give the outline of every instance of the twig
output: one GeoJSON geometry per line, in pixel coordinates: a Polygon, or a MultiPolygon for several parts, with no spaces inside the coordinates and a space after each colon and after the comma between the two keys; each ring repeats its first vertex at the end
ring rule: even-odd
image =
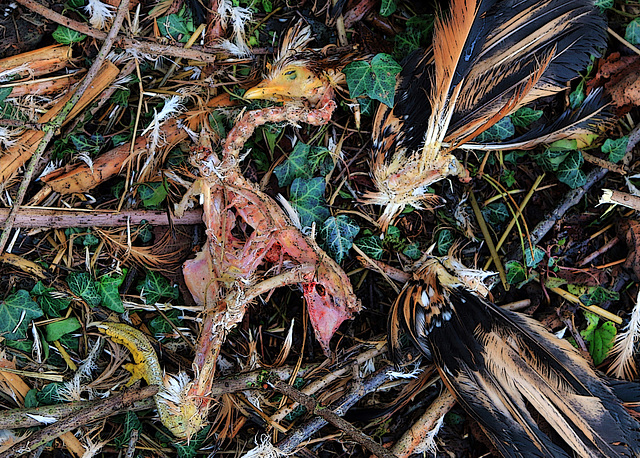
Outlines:
{"type": "Polygon", "coordinates": [[[36,167],[47,146],[62,124],[66,117],[92,83],[106,59],[121,26],[128,8],[129,0],[122,0],[118,8],[112,27],[94,61],[83,80],[79,84],[75,91],[58,115],[43,128],[45,134],[38,146],[25,172],[11,211],[5,223],[4,229],[0,237],[0,253],[4,252],[5,247],[14,224],[18,210],[24,199],[28,187],[30,183],[36,167]]]}
{"type": "MultiPolygon", "coordinates": [[[[533,245],[537,244],[565,214],[570,209],[579,203],[582,198],[590,188],[604,178],[608,171],[606,168],[598,168],[591,171],[587,176],[586,183],[582,186],[569,192],[566,196],[547,218],[538,224],[531,233],[531,240],[533,245]]],[[[637,143],[640,142],[640,126],[636,126],[630,133],[625,158],[623,162],[629,157],[631,152],[637,143]]],[[[511,259],[520,259],[523,253],[519,250],[510,256],[511,259]]]]}
{"type": "MultiPolygon", "coordinates": [[[[0,412],[0,429],[5,429],[26,428],[38,426],[42,426],[43,423],[34,418],[34,416],[43,417],[49,417],[57,420],[79,412],[84,409],[94,409],[105,403],[104,399],[93,401],[75,402],[36,407],[27,409],[23,408],[13,409],[0,412]]],[[[131,404],[129,410],[136,411],[151,409],[155,408],[155,402],[151,399],[145,399],[131,404]]]]}
{"type": "Polygon", "coordinates": [[[423,450],[426,441],[443,416],[454,406],[456,401],[452,394],[447,390],[440,395],[428,408],[425,412],[401,438],[396,443],[391,450],[397,457],[401,458],[408,457],[413,454],[422,453],[428,450],[423,450]]]}
{"type": "MultiPolygon", "coordinates": [[[[23,207],[18,210],[12,227],[34,228],[103,227],[124,226],[128,224],[137,225],[145,221],[153,225],[164,226],[171,224],[176,225],[195,225],[202,223],[202,210],[191,210],[184,213],[182,217],[173,217],[170,222],[167,212],[142,210],[129,210],[118,212],[94,210],[81,211],[75,210],[68,210],[61,208],[23,207]]],[[[0,225],[4,225],[10,213],[10,209],[0,209],[0,225]]]]}
{"type": "MultiPolygon", "coordinates": [[[[376,390],[389,379],[388,372],[392,370],[391,366],[385,366],[366,378],[363,383],[359,385],[357,390],[353,390],[330,406],[332,412],[339,416],[343,416],[354,404],[367,394],[376,390]]],[[[290,454],[313,434],[317,432],[328,423],[324,418],[318,417],[307,422],[287,436],[286,438],[276,444],[276,447],[285,454],[290,454]]],[[[386,454],[390,453],[385,450],[386,454]]]]}
{"type": "MultiPolygon", "coordinates": [[[[219,50],[195,46],[187,49],[181,46],[163,45],[157,43],[137,40],[126,37],[119,37],[122,47],[128,49],[135,49],[141,53],[179,57],[202,62],[212,63],[216,61],[216,55],[213,53],[219,50]]],[[[66,17],[56,12],[33,0],[15,0],[20,4],[28,8],[38,14],[56,23],[99,40],[104,40],[108,37],[106,33],[82,23],[66,17]]]]}
{"type": "Polygon", "coordinates": [[[610,171],[624,175],[628,174],[623,166],[592,155],[582,151],[582,155],[585,161],[586,161],[600,167],[605,168],[610,171]]]}
{"type": "Polygon", "coordinates": [[[141,389],[132,390],[128,390],[105,400],[101,405],[88,407],[65,419],[48,426],[18,442],[10,449],[0,454],[0,458],[12,458],[20,456],[36,449],[47,442],[56,438],[62,434],[92,422],[115,414],[123,410],[137,401],[148,398],[155,395],[158,391],[158,386],[148,386],[141,389]]]}
{"type": "MultiPolygon", "coordinates": [[[[366,362],[387,351],[386,345],[370,349],[361,353],[354,358],[347,361],[339,367],[319,379],[315,380],[300,390],[305,395],[310,396],[327,388],[327,386],[339,378],[344,376],[353,366],[358,367],[366,362]]],[[[277,412],[271,416],[271,420],[277,423],[281,421],[299,405],[295,403],[286,407],[282,408],[277,412]]]]}
{"type": "Polygon", "coordinates": [[[395,456],[382,446],[360,431],[329,408],[320,405],[312,398],[304,394],[298,390],[284,382],[278,380],[271,384],[276,390],[306,407],[308,411],[315,415],[319,416],[327,422],[333,425],[350,436],[354,440],[365,447],[371,452],[381,458],[395,458],[395,456]]]}
{"type": "Polygon", "coordinates": [[[487,227],[474,194],[472,190],[470,192],[470,202],[475,215],[488,247],[497,269],[504,288],[509,291],[509,285],[504,268],[491,237],[491,235],[487,227]]]}

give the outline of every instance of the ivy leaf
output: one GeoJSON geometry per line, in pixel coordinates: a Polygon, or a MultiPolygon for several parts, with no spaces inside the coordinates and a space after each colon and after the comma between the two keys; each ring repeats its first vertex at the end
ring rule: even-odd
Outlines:
{"type": "Polygon", "coordinates": [[[374,75],[373,85],[368,94],[371,98],[379,101],[390,107],[393,107],[396,81],[396,75],[403,69],[389,54],[378,54],[371,60],[371,69],[374,75]]]}
{"type": "Polygon", "coordinates": [[[366,255],[375,260],[379,260],[382,259],[383,251],[383,246],[382,241],[379,236],[366,236],[358,239],[354,242],[366,255]]]}
{"type": "Polygon", "coordinates": [[[527,107],[522,107],[515,112],[511,116],[511,120],[514,126],[523,128],[527,127],[539,119],[543,114],[543,110],[535,110],[531,108],[527,107]]]}
{"type": "Polygon", "coordinates": [[[115,442],[116,446],[121,447],[126,446],[130,441],[131,435],[134,430],[142,431],[143,427],[142,423],[135,412],[131,410],[127,410],[125,415],[123,424],[124,426],[122,433],[115,438],[115,442]]]}
{"type": "Polygon", "coordinates": [[[569,98],[570,107],[573,109],[579,108],[582,104],[586,97],[584,86],[585,86],[583,79],[578,85],[575,90],[570,93],[569,98]]]}
{"type": "Polygon", "coordinates": [[[452,231],[448,229],[444,229],[439,231],[436,239],[436,249],[439,255],[442,256],[446,255],[449,251],[454,242],[454,235],[452,231]]]}
{"type": "Polygon", "coordinates": [[[589,287],[586,293],[580,296],[580,301],[585,305],[600,305],[608,301],[615,301],[619,300],[619,292],[609,290],[600,286],[594,287],[589,287]]]}
{"type": "Polygon", "coordinates": [[[373,86],[373,76],[370,64],[364,61],[357,61],[348,64],[342,71],[344,74],[349,90],[350,97],[355,98],[363,95],[367,95],[370,90],[373,86]]]}
{"type": "Polygon", "coordinates": [[[124,282],[124,274],[113,277],[107,275],[100,278],[98,285],[98,289],[101,297],[101,304],[105,307],[117,313],[124,313],[123,303],[119,293],[119,286],[124,282]]]}
{"type": "Polygon", "coordinates": [[[63,336],[67,334],[75,331],[81,328],[81,324],[77,318],[72,316],[66,319],[59,321],[54,322],[46,325],[45,331],[46,335],[46,341],[51,342],[58,340],[63,336]]]}
{"type": "Polygon", "coordinates": [[[70,44],[84,40],[87,36],[76,31],[63,26],[60,24],[52,34],[53,38],[60,44],[70,44]]]}
{"type": "Polygon", "coordinates": [[[148,271],[144,281],[137,287],[141,292],[141,296],[144,300],[146,304],[154,304],[159,301],[160,298],[177,299],[179,295],[177,285],[171,285],[168,279],[153,271],[148,271]]]}
{"type": "Polygon", "coordinates": [[[5,88],[0,88],[0,103],[2,103],[6,97],[8,97],[11,93],[13,89],[12,87],[3,87],[5,88]]]}
{"type": "Polygon", "coordinates": [[[535,246],[533,250],[529,247],[525,248],[525,261],[527,266],[534,268],[542,261],[546,253],[541,247],[535,246]]]}
{"type": "Polygon", "coordinates": [[[574,189],[583,185],[586,183],[586,174],[580,169],[584,161],[581,151],[572,151],[557,169],[556,175],[559,180],[574,189]]]}
{"type": "Polygon", "coordinates": [[[32,320],[43,316],[43,312],[38,304],[32,300],[28,292],[21,289],[12,294],[0,302],[0,333],[5,339],[12,340],[24,339],[27,335],[27,331],[32,320]]]}
{"type": "Polygon", "coordinates": [[[601,9],[601,11],[612,8],[614,5],[614,0],[595,0],[595,5],[601,9]]]}
{"type": "Polygon", "coordinates": [[[354,98],[364,95],[366,95],[387,105],[392,107],[395,93],[396,75],[401,71],[402,67],[388,54],[377,54],[371,61],[371,63],[360,61],[350,63],[343,69],[351,97],[354,98]]]}
{"type": "Polygon", "coordinates": [[[380,15],[384,17],[388,17],[389,16],[395,12],[397,8],[397,5],[395,0],[382,0],[382,2],[380,10],[380,15]]]}
{"type": "Polygon", "coordinates": [[[602,153],[609,154],[608,160],[611,162],[616,163],[623,159],[626,153],[629,137],[625,136],[615,140],[606,139],[604,143],[601,148],[602,153]]]}
{"type": "Polygon", "coordinates": [[[580,333],[588,344],[588,348],[591,355],[596,366],[603,362],[613,345],[617,331],[615,326],[610,322],[603,323],[602,326],[598,327],[599,317],[593,313],[585,312],[587,318],[588,324],[587,328],[580,333]]]}
{"type": "Polygon", "coordinates": [[[484,207],[481,212],[487,222],[492,225],[497,225],[504,222],[509,218],[509,214],[507,206],[502,202],[493,202],[484,207]]]}
{"type": "Polygon", "coordinates": [[[566,150],[557,150],[549,148],[542,153],[537,156],[536,160],[542,168],[546,171],[557,171],[560,166],[567,157],[571,152],[566,150]]]}
{"type": "Polygon", "coordinates": [[[57,289],[45,287],[41,281],[38,281],[34,286],[31,293],[44,312],[49,317],[60,317],[62,311],[70,306],[71,300],[67,298],[52,294],[57,289]]]}
{"type": "Polygon", "coordinates": [[[290,191],[290,199],[291,205],[299,212],[302,227],[311,227],[314,222],[319,226],[330,216],[330,212],[326,206],[324,198],[324,193],[326,184],[324,178],[317,177],[309,179],[300,178],[296,178],[292,183],[290,191]]]}
{"type": "Polygon", "coordinates": [[[167,196],[168,192],[164,182],[152,182],[141,184],[138,188],[138,194],[143,203],[146,208],[156,206],[163,202],[167,196]]]}
{"type": "Polygon", "coordinates": [[[355,221],[346,215],[339,215],[336,217],[330,217],[326,219],[320,231],[321,236],[324,238],[328,253],[335,259],[337,263],[341,263],[344,258],[348,253],[352,246],[354,238],[360,230],[360,228],[355,221]]]}
{"type": "Polygon", "coordinates": [[[625,39],[631,43],[635,45],[640,45],[640,18],[636,18],[630,22],[627,26],[625,32],[625,39]]]}
{"type": "Polygon", "coordinates": [[[78,273],[74,272],[68,275],[67,282],[70,289],[74,294],[85,300],[90,307],[98,307],[101,303],[101,298],[95,282],[88,273],[84,272],[78,273]]]}
{"type": "Polygon", "coordinates": [[[507,282],[510,284],[518,284],[524,282],[527,278],[527,272],[525,268],[519,261],[510,260],[505,265],[507,282]]]}
{"type": "Polygon", "coordinates": [[[422,255],[418,242],[412,242],[405,247],[402,252],[403,254],[411,259],[416,260],[418,260],[422,255]]]}
{"type": "Polygon", "coordinates": [[[192,23],[176,14],[171,14],[157,20],[158,26],[161,34],[165,37],[174,39],[180,42],[187,42],[190,36],[195,30],[192,23]]]}
{"type": "Polygon", "coordinates": [[[105,142],[104,137],[100,134],[89,136],[82,134],[77,135],[70,135],[71,140],[78,152],[85,152],[89,154],[97,154],[102,146],[105,142]]]}
{"type": "Polygon", "coordinates": [[[502,141],[512,137],[515,133],[515,128],[509,116],[507,116],[476,137],[474,141],[485,143],[502,141]]]}
{"type": "Polygon", "coordinates": [[[321,147],[312,147],[301,142],[298,142],[289,156],[286,161],[273,169],[280,187],[289,186],[295,178],[312,178],[317,172],[323,175],[328,172],[329,168],[332,164],[329,149],[321,147]]]}
{"type": "Polygon", "coordinates": [[[59,404],[63,397],[60,391],[64,388],[64,384],[59,382],[52,382],[42,387],[42,389],[36,393],[36,398],[40,404],[49,405],[59,404]]]}

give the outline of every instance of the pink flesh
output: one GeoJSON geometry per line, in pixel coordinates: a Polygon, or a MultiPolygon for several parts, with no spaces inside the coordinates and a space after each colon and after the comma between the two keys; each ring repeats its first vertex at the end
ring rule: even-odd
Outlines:
{"type": "Polygon", "coordinates": [[[320,295],[316,289],[316,282],[303,284],[303,291],[307,303],[309,316],[317,339],[326,355],[330,355],[330,342],[333,336],[344,320],[351,319],[352,314],[343,307],[333,303],[328,295],[320,295]]]}

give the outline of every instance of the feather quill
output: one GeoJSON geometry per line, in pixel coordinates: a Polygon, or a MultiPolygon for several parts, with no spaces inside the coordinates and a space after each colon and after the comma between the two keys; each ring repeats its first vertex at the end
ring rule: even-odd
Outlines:
{"type": "Polygon", "coordinates": [[[635,357],[640,339],[640,293],[639,291],[635,307],[633,308],[629,322],[623,331],[617,335],[614,346],[611,352],[613,359],[609,368],[608,373],[618,378],[623,378],[631,380],[638,374],[635,357]]]}
{"type": "MultiPolygon", "coordinates": [[[[554,94],[566,88],[566,83],[587,66],[591,55],[599,55],[599,49],[606,45],[606,22],[591,0],[552,0],[532,1],[510,0],[452,0],[451,17],[436,19],[432,49],[417,51],[408,58],[396,87],[396,105],[392,108],[381,106],[375,116],[371,168],[376,191],[364,194],[365,202],[386,206],[379,222],[384,229],[407,204],[420,208],[423,203],[431,204],[439,199],[427,193],[429,185],[449,176],[457,176],[464,180],[468,179],[468,173],[452,153],[453,149],[469,141],[504,117],[538,98],[554,94]]],[[[584,127],[592,128],[594,124],[587,121],[604,118],[602,107],[588,104],[584,110],[564,117],[563,122],[574,126],[554,125],[556,129],[566,128],[559,135],[548,129],[535,138],[521,139],[524,148],[562,136],[575,136],[584,132],[584,127]]]]}

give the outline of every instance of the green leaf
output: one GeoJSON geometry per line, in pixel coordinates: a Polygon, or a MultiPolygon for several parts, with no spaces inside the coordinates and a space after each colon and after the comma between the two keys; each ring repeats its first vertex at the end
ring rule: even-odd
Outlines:
{"type": "Polygon", "coordinates": [[[583,102],[585,100],[586,96],[584,88],[584,79],[578,85],[575,90],[570,93],[569,98],[570,107],[573,109],[579,108],[583,102]]]}
{"type": "Polygon", "coordinates": [[[70,44],[84,40],[87,36],[76,31],[63,26],[60,24],[52,34],[53,38],[60,44],[70,44]]]}
{"type": "Polygon", "coordinates": [[[439,231],[436,238],[436,247],[437,253],[441,256],[446,255],[449,251],[454,242],[454,232],[448,229],[444,229],[439,231]]]}
{"type": "Polygon", "coordinates": [[[49,343],[60,339],[64,335],[68,334],[77,330],[81,328],[81,324],[77,318],[72,316],[66,319],[48,324],[45,326],[46,339],[49,343]]]}
{"type": "Polygon", "coordinates": [[[171,285],[167,279],[158,273],[153,271],[148,271],[142,284],[137,287],[141,292],[141,296],[144,300],[146,304],[154,304],[159,301],[160,298],[177,299],[179,295],[177,285],[171,285]]]}
{"type": "Polygon", "coordinates": [[[552,151],[573,151],[578,149],[578,144],[576,139],[561,139],[563,140],[558,140],[552,143],[547,148],[552,151]]]}
{"type": "Polygon", "coordinates": [[[326,219],[320,231],[320,235],[324,238],[326,248],[328,253],[335,259],[337,263],[341,263],[344,258],[348,253],[352,246],[354,238],[361,229],[353,219],[346,215],[339,215],[336,217],[330,217],[326,219]]]}
{"type": "Polygon", "coordinates": [[[64,388],[64,384],[59,382],[52,382],[42,387],[40,391],[36,393],[36,397],[37,401],[41,404],[47,405],[51,405],[60,403],[63,397],[60,393],[63,388],[64,388]]]}
{"type": "Polygon", "coordinates": [[[124,418],[123,425],[124,425],[122,433],[115,438],[115,442],[116,446],[121,447],[126,446],[129,442],[133,431],[136,430],[139,432],[143,430],[143,426],[136,413],[131,410],[127,410],[124,418]]]}
{"type": "Polygon", "coordinates": [[[548,148],[542,153],[536,156],[536,160],[545,171],[556,171],[568,156],[572,152],[567,150],[556,150],[548,148]]]}
{"type": "Polygon", "coordinates": [[[508,188],[512,187],[516,182],[517,181],[515,177],[515,171],[504,168],[502,174],[500,178],[501,182],[508,188]]]}
{"type": "Polygon", "coordinates": [[[419,243],[417,242],[412,242],[405,247],[402,252],[403,254],[411,259],[415,260],[419,259],[422,255],[422,251],[420,249],[419,243]]]}
{"type": "Polygon", "coordinates": [[[533,253],[530,246],[525,248],[525,261],[527,266],[534,268],[542,261],[546,253],[543,249],[537,246],[533,247],[533,253]]]}
{"type": "Polygon", "coordinates": [[[584,161],[581,151],[572,151],[557,169],[556,175],[559,180],[574,189],[583,185],[586,183],[586,174],[580,169],[584,161]]]}
{"type": "Polygon", "coordinates": [[[539,119],[543,114],[543,110],[535,110],[531,108],[527,107],[522,107],[515,112],[511,116],[511,120],[514,126],[523,128],[527,127],[539,119]]]}
{"type": "Polygon", "coordinates": [[[89,136],[82,134],[77,135],[70,135],[70,139],[78,152],[83,152],[94,155],[98,153],[100,149],[105,143],[106,141],[103,136],[99,134],[95,135],[89,136]]]}
{"type": "Polygon", "coordinates": [[[519,261],[510,260],[505,265],[507,282],[510,284],[516,284],[524,282],[527,278],[527,272],[525,268],[519,261]]]}
{"type": "Polygon", "coordinates": [[[614,5],[614,0],[596,0],[594,4],[602,10],[611,9],[614,5]]]}
{"type": "Polygon", "coordinates": [[[105,307],[117,313],[124,313],[123,303],[119,293],[119,286],[124,282],[124,274],[122,275],[116,275],[115,277],[107,276],[106,275],[100,278],[98,285],[98,289],[101,297],[101,304],[105,307]]]}
{"type": "Polygon", "coordinates": [[[397,9],[397,5],[395,0],[382,0],[382,2],[380,10],[380,15],[384,17],[387,17],[394,13],[397,9]]]}
{"type": "Polygon", "coordinates": [[[28,292],[21,289],[10,295],[5,299],[0,302],[0,335],[9,340],[14,340],[26,338],[28,329],[30,324],[33,319],[43,316],[43,312],[37,303],[32,300],[28,292]]]}
{"type": "Polygon", "coordinates": [[[180,42],[187,42],[191,35],[195,30],[192,23],[176,14],[170,14],[170,15],[160,18],[157,21],[160,32],[164,37],[172,38],[180,42]]]}
{"type": "Polygon", "coordinates": [[[515,134],[515,128],[509,116],[507,116],[476,137],[473,141],[484,143],[503,141],[511,137],[515,134]]]}
{"type": "Polygon", "coordinates": [[[323,175],[329,171],[333,163],[331,159],[329,149],[322,147],[311,147],[299,141],[285,162],[274,168],[274,172],[278,180],[278,184],[282,187],[290,185],[295,178],[311,178],[317,173],[323,175]]]}
{"type": "Polygon", "coordinates": [[[375,260],[379,260],[382,259],[383,251],[383,246],[381,238],[378,236],[366,236],[358,239],[354,242],[366,255],[375,260]]]}
{"type": "Polygon", "coordinates": [[[152,182],[141,184],[138,188],[138,194],[143,203],[146,208],[152,207],[158,205],[164,201],[168,193],[168,191],[164,183],[165,182],[152,182]]]}
{"type": "Polygon", "coordinates": [[[300,178],[296,178],[291,185],[290,194],[290,201],[292,206],[296,209],[300,216],[302,227],[311,227],[314,222],[319,226],[330,216],[330,212],[326,206],[324,198],[324,193],[326,184],[324,178],[314,178],[308,179],[300,178]]]}
{"type": "Polygon", "coordinates": [[[96,307],[100,305],[101,301],[101,297],[97,288],[96,283],[88,273],[84,272],[77,273],[73,272],[68,275],[67,282],[70,289],[74,294],[85,300],[90,307],[96,307]]]}
{"type": "Polygon", "coordinates": [[[4,100],[6,98],[10,95],[13,89],[12,87],[2,87],[4,88],[0,88],[0,102],[1,104],[4,100]]]}
{"type": "Polygon", "coordinates": [[[585,294],[580,295],[580,301],[585,305],[600,305],[608,301],[615,301],[619,300],[619,293],[615,291],[609,290],[600,286],[594,287],[589,287],[585,294]]]}
{"type": "Polygon", "coordinates": [[[624,136],[620,138],[615,140],[610,139],[606,139],[604,143],[601,148],[602,153],[609,154],[608,160],[611,162],[616,163],[623,159],[626,153],[629,138],[628,136],[624,136]]]}
{"type": "Polygon", "coordinates": [[[509,218],[509,214],[508,209],[505,203],[501,202],[492,202],[484,207],[481,212],[487,222],[492,225],[497,225],[504,222],[509,218]]]}
{"type": "Polygon", "coordinates": [[[71,301],[69,298],[63,297],[59,294],[51,294],[57,291],[55,288],[51,288],[45,287],[41,281],[38,281],[34,286],[31,293],[46,315],[51,318],[54,317],[60,317],[62,312],[70,305],[71,301]]]}
{"type": "Polygon", "coordinates": [[[598,327],[599,317],[593,313],[585,312],[588,323],[587,328],[580,333],[588,344],[589,351],[596,366],[603,362],[613,345],[617,330],[614,324],[610,322],[603,323],[602,326],[598,327]]]}
{"type": "Polygon", "coordinates": [[[627,26],[625,32],[625,39],[634,45],[640,45],[640,18],[636,18],[630,22],[627,26]]]}
{"type": "Polygon", "coordinates": [[[344,74],[349,90],[350,97],[355,98],[363,95],[367,95],[373,86],[373,75],[370,63],[363,61],[358,61],[347,64],[342,71],[344,74]]]}
{"type": "Polygon", "coordinates": [[[371,98],[379,101],[390,107],[393,107],[396,81],[396,75],[403,69],[389,54],[378,54],[371,60],[371,68],[374,76],[373,85],[368,94],[371,98]]]}

